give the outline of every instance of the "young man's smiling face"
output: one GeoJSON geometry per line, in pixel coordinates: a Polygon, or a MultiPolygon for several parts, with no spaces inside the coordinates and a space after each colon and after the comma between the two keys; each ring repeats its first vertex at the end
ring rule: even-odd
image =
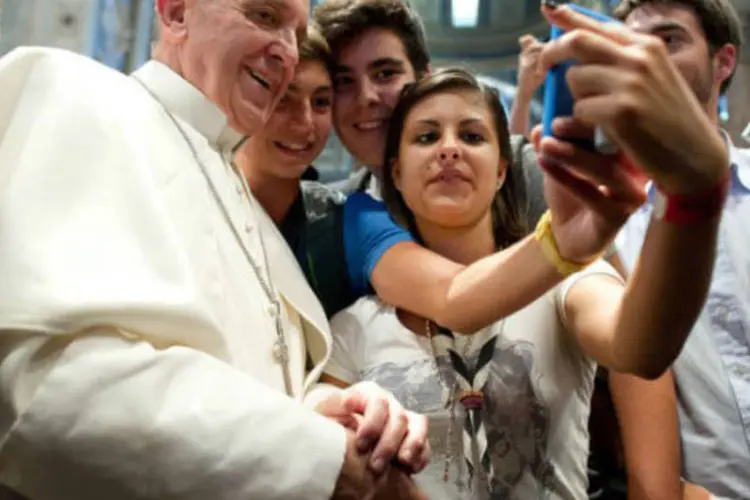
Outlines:
{"type": "Polygon", "coordinates": [[[404,86],[415,81],[416,73],[409,59],[403,42],[395,32],[386,28],[371,28],[343,45],[337,55],[333,76],[334,94],[333,120],[336,131],[342,142],[358,163],[377,171],[381,166],[388,120],[404,86]]]}

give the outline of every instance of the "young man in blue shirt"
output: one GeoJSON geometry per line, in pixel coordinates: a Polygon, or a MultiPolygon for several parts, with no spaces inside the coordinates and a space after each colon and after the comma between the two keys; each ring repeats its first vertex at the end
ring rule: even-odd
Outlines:
{"type": "MultiPolygon", "coordinates": [[[[303,253],[307,262],[300,262],[306,268],[313,283],[327,283],[327,288],[320,287],[319,294],[326,310],[333,314],[359,297],[371,292],[370,282],[377,264],[382,263],[380,276],[393,276],[391,269],[400,268],[399,259],[385,256],[387,252],[399,243],[411,241],[407,233],[393,223],[381,204],[375,202],[380,198],[378,178],[388,118],[404,87],[429,71],[429,59],[422,22],[416,13],[402,2],[393,0],[359,1],[326,1],[315,10],[314,17],[334,52],[331,67],[334,90],[333,123],[339,137],[359,167],[352,177],[333,186],[350,196],[343,206],[329,205],[335,233],[342,238],[318,238],[315,228],[303,253]],[[317,256],[330,264],[314,266],[325,273],[315,273],[310,267],[310,256],[315,261],[317,256]],[[344,261],[344,267],[332,260],[344,261]]],[[[542,192],[542,175],[536,163],[533,148],[519,135],[514,140],[514,154],[525,174],[526,183],[522,189],[533,202],[529,207],[528,227],[532,228],[546,208],[542,192]]],[[[436,277],[442,271],[456,273],[458,268],[449,267],[442,260],[431,262],[436,277]]],[[[303,192],[322,194],[321,189],[308,186],[303,192]]],[[[318,228],[327,222],[316,222],[318,228]]]]}

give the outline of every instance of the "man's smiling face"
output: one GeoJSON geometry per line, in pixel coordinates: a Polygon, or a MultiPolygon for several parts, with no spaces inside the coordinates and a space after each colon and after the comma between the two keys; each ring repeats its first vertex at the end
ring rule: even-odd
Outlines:
{"type": "Polygon", "coordinates": [[[416,75],[403,43],[396,33],[384,28],[374,28],[364,32],[344,45],[337,55],[333,76],[334,90],[334,125],[339,138],[358,163],[378,170],[381,165],[388,122],[390,115],[398,100],[404,86],[415,81],[416,75]]]}

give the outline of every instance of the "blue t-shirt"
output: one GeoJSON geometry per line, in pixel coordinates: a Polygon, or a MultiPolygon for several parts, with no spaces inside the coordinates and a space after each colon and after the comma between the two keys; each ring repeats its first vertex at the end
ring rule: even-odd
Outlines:
{"type": "Polygon", "coordinates": [[[385,205],[363,192],[355,192],[348,197],[344,205],[343,226],[343,235],[345,255],[352,291],[358,298],[371,293],[370,278],[373,270],[386,251],[399,242],[413,241],[411,234],[396,223],[387,211],[385,205]]]}

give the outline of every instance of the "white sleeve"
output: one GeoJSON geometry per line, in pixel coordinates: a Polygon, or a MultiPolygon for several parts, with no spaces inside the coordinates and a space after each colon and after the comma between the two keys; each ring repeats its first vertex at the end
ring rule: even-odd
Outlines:
{"type": "Polygon", "coordinates": [[[4,332],[2,347],[6,354],[0,366],[3,388],[4,420],[8,409],[19,411],[10,433],[6,435],[1,452],[0,481],[26,497],[38,500],[152,500],[259,499],[270,500],[329,499],[343,461],[345,437],[343,428],[221,362],[194,350],[180,347],[158,350],[146,342],[134,343],[103,333],[73,340],[23,334],[16,344],[10,332],[4,332]]]}
{"type": "Polygon", "coordinates": [[[221,351],[220,326],[201,306],[196,281],[154,183],[152,147],[132,132],[134,116],[112,116],[101,96],[108,82],[89,81],[74,56],[50,56],[51,51],[19,50],[0,60],[0,231],[0,477],[0,482],[35,500],[144,500],[329,499],[343,462],[346,440],[345,430],[207,353],[221,351]]]}
{"type": "MultiPolygon", "coordinates": [[[[331,320],[330,325],[332,336],[332,351],[329,359],[324,366],[323,373],[333,377],[349,385],[353,385],[361,381],[360,375],[363,362],[363,356],[365,328],[362,321],[363,316],[368,308],[370,298],[363,298],[351,306],[335,315],[331,320]]],[[[340,389],[328,383],[317,383],[309,390],[305,397],[305,405],[309,408],[313,408],[340,389]]]]}
{"type": "Polygon", "coordinates": [[[605,260],[598,260],[582,271],[574,274],[570,276],[557,287],[555,291],[555,301],[559,316],[566,329],[568,329],[568,323],[565,305],[569,291],[575,284],[588,277],[595,276],[608,276],[616,280],[624,285],[625,282],[618,272],[605,260]]]}
{"type": "Polygon", "coordinates": [[[364,320],[370,305],[371,298],[363,298],[347,309],[336,314],[331,321],[331,330],[333,341],[331,358],[325,366],[324,373],[329,375],[349,384],[354,384],[361,381],[361,372],[363,364],[364,335],[368,334],[364,320]]]}

